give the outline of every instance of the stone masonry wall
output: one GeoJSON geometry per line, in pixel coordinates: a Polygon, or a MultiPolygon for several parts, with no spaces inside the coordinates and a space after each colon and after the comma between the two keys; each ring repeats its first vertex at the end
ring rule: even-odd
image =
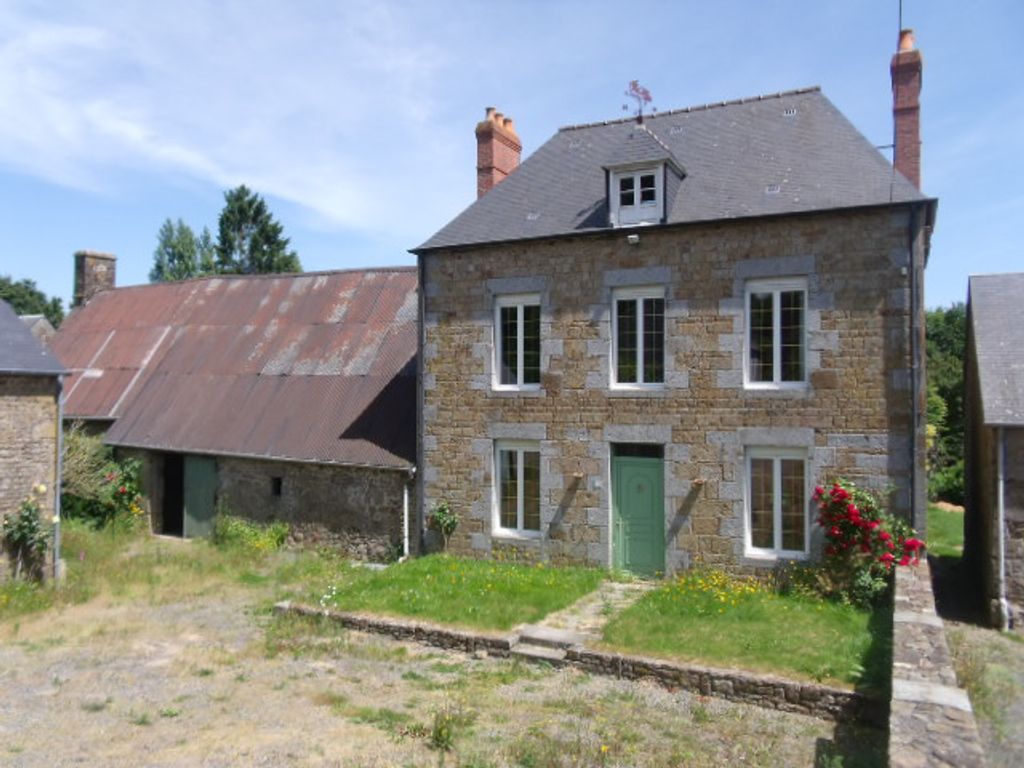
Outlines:
{"type": "Polygon", "coordinates": [[[1024,428],[1007,428],[1004,432],[1006,445],[1005,466],[1005,488],[1004,493],[1006,590],[1011,622],[1015,630],[1024,631],[1024,428]]]}
{"type": "Polygon", "coordinates": [[[810,485],[840,476],[890,494],[889,508],[909,517],[913,426],[909,340],[910,288],[909,212],[879,210],[641,230],[639,245],[628,245],[624,233],[509,244],[424,255],[423,404],[421,430],[423,510],[446,499],[463,518],[452,542],[453,550],[483,556],[511,546],[519,556],[608,566],[610,559],[610,452],[613,443],[652,443],[664,446],[666,567],[669,572],[697,563],[750,570],[770,563],[745,556],[744,484],[745,450],[758,445],[806,451],[810,485]],[[753,278],[806,278],[809,385],[797,390],[769,391],[744,388],[745,286],[753,278]],[[666,302],[665,386],[640,392],[610,389],[612,291],[629,286],[664,287],[666,302]],[[538,539],[492,537],[494,442],[501,439],[535,440],[541,451],[542,534],[538,539]],[[492,389],[494,297],[527,293],[541,295],[541,385],[539,391],[511,392],[492,389]]]}
{"type": "MultiPolygon", "coordinates": [[[[56,482],[57,406],[57,379],[52,377],[0,375],[0,516],[16,511],[33,486],[41,483],[47,486],[43,507],[46,518],[53,515],[56,482]]],[[[0,574],[7,574],[7,564],[0,562],[0,574]]]]}
{"type": "Polygon", "coordinates": [[[927,766],[983,766],[985,761],[970,702],[965,691],[958,687],[941,618],[936,614],[928,562],[923,560],[919,567],[897,569],[893,634],[892,700],[890,713],[889,760],[892,768],[923,768],[927,766]]]}
{"type": "MultiPolygon", "coordinates": [[[[219,480],[218,498],[231,512],[259,521],[281,520],[291,524],[293,543],[308,546],[333,546],[359,559],[381,561],[402,553],[403,488],[410,481],[406,471],[219,457],[217,461],[219,480]],[[274,478],[280,478],[280,497],[273,494],[274,478]]],[[[410,498],[410,525],[415,517],[414,499],[410,498]]],[[[409,537],[415,540],[416,532],[414,525],[409,537]]]]}

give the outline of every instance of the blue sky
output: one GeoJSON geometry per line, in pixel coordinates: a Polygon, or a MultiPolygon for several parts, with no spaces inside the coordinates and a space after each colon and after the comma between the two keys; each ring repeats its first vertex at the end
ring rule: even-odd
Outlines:
{"type": "MultiPolygon", "coordinates": [[[[207,2],[195,0],[6,2],[0,4],[0,273],[35,280],[48,295],[70,298],[73,251],[86,248],[116,253],[119,285],[145,283],[162,220],[181,217],[198,231],[205,225],[215,232],[224,190],[244,183],[264,195],[308,270],[414,263],[408,252],[475,199],[475,125],[489,104],[514,118],[527,156],[562,125],[620,117],[627,82],[638,78],[653,94],[655,107],[666,109],[817,85],[876,146],[892,143],[889,65],[898,35],[898,0],[721,0],[717,2],[607,2],[603,0],[514,2],[284,1],[207,2]]],[[[1024,216],[1024,90],[1019,83],[1024,6],[1019,0],[903,0],[903,23],[914,30],[925,61],[922,98],[923,190],[941,200],[926,286],[929,307],[965,299],[967,274],[1024,270],[1018,223],[1024,216]]]]}

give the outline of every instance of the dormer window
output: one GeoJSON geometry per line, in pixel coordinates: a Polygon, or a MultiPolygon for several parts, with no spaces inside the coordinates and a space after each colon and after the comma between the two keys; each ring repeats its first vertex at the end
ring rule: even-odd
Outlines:
{"type": "Polygon", "coordinates": [[[610,184],[609,197],[612,203],[611,218],[612,226],[626,226],[659,223],[663,217],[663,167],[654,167],[634,170],[616,171],[610,174],[610,184]]]}

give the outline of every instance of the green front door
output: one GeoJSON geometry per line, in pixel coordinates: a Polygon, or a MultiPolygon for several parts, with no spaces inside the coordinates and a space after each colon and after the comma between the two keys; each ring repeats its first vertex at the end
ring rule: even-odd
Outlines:
{"type": "Polygon", "coordinates": [[[218,482],[216,464],[216,460],[210,457],[185,455],[183,484],[184,522],[183,536],[187,538],[205,537],[211,534],[215,509],[215,501],[218,482]]]}
{"type": "Polygon", "coordinates": [[[664,571],[665,529],[664,523],[663,462],[661,458],[612,455],[613,506],[613,566],[637,574],[650,576],[664,571]]]}

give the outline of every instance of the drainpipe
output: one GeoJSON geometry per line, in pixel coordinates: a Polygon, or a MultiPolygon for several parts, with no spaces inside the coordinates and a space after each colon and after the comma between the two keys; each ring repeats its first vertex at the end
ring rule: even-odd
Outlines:
{"type": "Polygon", "coordinates": [[[53,491],[54,495],[54,509],[53,576],[55,583],[59,581],[62,575],[61,570],[61,497],[63,462],[63,375],[58,375],[57,380],[57,391],[56,396],[57,404],[56,445],[56,468],[53,491]]]}
{"type": "Polygon", "coordinates": [[[912,397],[912,420],[910,453],[911,458],[910,514],[912,526],[920,530],[922,522],[919,518],[918,509],[919,457],[918,439],[920,412],[919,403],[919,381],[921,374],[919,362],[918,325],[918,292],[915,248],[917,236],[919,208],[915,205],[910,212],[909,243],[910,293],[910,312],[911,376],[910,386],[912,397]]]}
{"type": "Polygon", "coordinates": [[[409,484],[414,481],[415,475],[415,466],[409,470],[409,478],[403,485],[403,553],[400,562],[408,558],[410,550],[409,541],[409,534],[410,530],[409,521],[409,484]]]}
{"type": "Polygon", "coordinates": [[[1010,615],[1008,602],[1006,596],[1005,531],[1005,465],[1006,447],[1004,427],[1000,426],[997,430],[997,511],[998,537],[998,568],[999,616],[999,628],[1004,631],[1010,627],[1010,615]]]}

